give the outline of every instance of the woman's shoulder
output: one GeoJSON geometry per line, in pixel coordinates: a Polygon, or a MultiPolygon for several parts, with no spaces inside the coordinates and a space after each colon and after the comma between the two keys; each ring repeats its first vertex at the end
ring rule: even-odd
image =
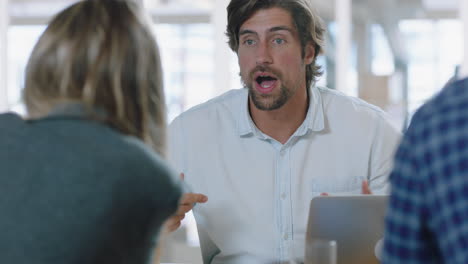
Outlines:
{"type": "Polygon", "coordinates": [[[138,174],[142,177],[147,177],[149,181],[161,186],[172,187],[176,189],[179,188],[179,182],[177,174],[168,164],[166,160],[142,141],[132,136],[123,136],[122,139],[124,146],[122,150],[124,150],[119,158],[121,162],[126,164],[124,170],[128,170],[133,172],[133,175],[138,174]]]}
{"type": "Polygon", "coordinates": [[[9,127],[15,126],[22,125],[25,123],[22,117],[19,115],[15,113],[11,112],[6,112],[8,113],[4,113],[0,114],[0,128],[5,129],[9,127]]]}

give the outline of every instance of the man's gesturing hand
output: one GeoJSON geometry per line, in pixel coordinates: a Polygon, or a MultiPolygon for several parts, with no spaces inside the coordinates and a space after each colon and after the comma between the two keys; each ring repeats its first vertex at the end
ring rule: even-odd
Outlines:
{"type": "Polygon", "coordinates": [[[362,183],[362,187],[361,188],[362,190],[362,194],[373,194],[369,186],[369,184],[367,180],[364,180],[362,183]]]}
{"type": "MultiPolygon", "coordinates": [[[[373,194],[370,188],[367,180],[364,180],[361,185],[361,194],[366,194],[370,195],[373,194]]],[[[323,196],[327,196],[330,194],[326,193],[322,193],[319,195],[323,196]]]]}
{"type": "MultiPolygon", "coordinates": [[[[166,221],[166,227],[169,232],[172,232],[181,226],[181,221],[185,218],[185,214],[191,210],[196,203],[204,203],[208,201],[208,197],[202,194],[198,193],[185,193],[180,200],[178,208],[176,213],[166,221]]],[[[181,172],[180,176],[183,181],[184,179],[184,174],[181,172]]]]}

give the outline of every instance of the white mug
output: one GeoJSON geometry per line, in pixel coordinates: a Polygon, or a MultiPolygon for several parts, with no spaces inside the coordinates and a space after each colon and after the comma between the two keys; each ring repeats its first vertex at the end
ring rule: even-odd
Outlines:
{"type": "Polygon", "coordinates": [[[337,242],[334,240],[315,239],[311,239],[310,241],[306,243],[305,248],[305,264],[337,264],[337,242]]]}

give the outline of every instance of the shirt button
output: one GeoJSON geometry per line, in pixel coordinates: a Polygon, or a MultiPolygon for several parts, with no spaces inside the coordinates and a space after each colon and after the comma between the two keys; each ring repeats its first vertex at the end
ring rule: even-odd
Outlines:
{"type": "Polygon", "coordinates": [[[285,233],[283,237],[285,241],[286,239],[287,241],[288,237],[289,237],[287,233],[285,233]]]}
{"type": "Polygon", "coordinates": [[[283,150],[281,150],[280,153],[281,156],[284,156],[285,155],[285,151],[283,150]]]}
{"type": "Polygon", "coordinates": [[[286,194],[284,192],[281,196],[282,199],[284,200],[286,198],[286,194]]]}

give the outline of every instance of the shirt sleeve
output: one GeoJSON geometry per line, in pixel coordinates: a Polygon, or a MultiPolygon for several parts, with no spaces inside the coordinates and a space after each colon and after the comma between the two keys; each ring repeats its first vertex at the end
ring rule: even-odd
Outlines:
{"type": "MultiPolygon", "coordinates": [[[[186,150],[187,152],[185,141],[187,139],[184,128],[182,124],[182,116],[180,116],[171,123],[169,127],[169,131],[168,158],[171,165],[176,169],[178,173],[189,173],[187,170],[187,164],[185,158],[186,150]]],[[[196,212],[196,206],[193,210],[196,220],[197,224],[197,228],[200,245],[202,253],[203,263],[211,263],[212,259],[220,252],[218,248],[211,239],[208,233],[203,229],[203,225],[198,224],[204,220],[194,212],[196,212]]],[[[191,192],[193,189],[184,182],[183,187],[185,192],[191,192]]]]}
{"type": "Polygon", "coordinates": [[[182,129],[180,119],[178,116],[169,126],[168,141],[168,160],[170,165],[179,173],[184,172],[184,165],[182,160],[183,146],[184,144],[181,142],[185,139],[182,136],[182,129]]]}
{"type": "Polygon", "coordinates": [[[198,229],[198,233],[200,241],[200,246],[202,251],[202,255],[203,263],[211,263],[213,259],[216,255],[220,253],[219,249],[216,245],[211,239],[207,231],[201,225],[197,225],[198,229]]]}
{"type": "Polygon", "coordinates": [[[384,115],[379,119],[371,152],[371,159],[369,181],[369,186],[374,194],[388,194],[389,190],[388,178],[393,168],[393,162],[396,149],[398,146],[401,138],[401,134],[389,121],[384,115]]]}

